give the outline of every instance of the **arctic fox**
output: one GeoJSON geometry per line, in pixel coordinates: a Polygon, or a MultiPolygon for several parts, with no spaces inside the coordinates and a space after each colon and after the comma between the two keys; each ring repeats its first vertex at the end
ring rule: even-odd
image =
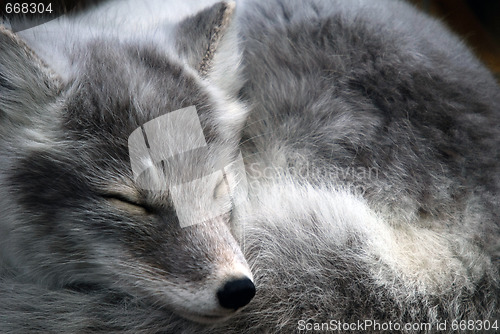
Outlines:
{"type": "Polygon", "coordinates": [[[0,29],[0,332],[257,333],[329,332],[454,332],[463,328],[478,332],[499,327],[500,201],[500,89],[490,73],[457,38],[436,21],[397,0],[248,0],[235,2],[110,1],[84,14],[65,17],[19,33],[0,29]],[[150,188],[141,186],[134,172],[131,138],[139,138],[144,152],[160,147],[162,157],[186,150],[184,141],[171,148],[172,132],[202,148],[158,162],[141,157],[150,188]],[[195,121],[160,127],[153,134],[147,125],[173,115],[195,115],[195,121]],[[221,204],[225,214],[200,217],[188,202],[201,207],[221,204]],[[203,170],[224,170],[213,178],[204,178],[203,170]],[[245,165],[244,176],[238,166],[241,156],[245,165]],[[190,187],[176,187],[196,178],[190,187]],[[196,222],[184,227],[183,217],[196,222]]]}

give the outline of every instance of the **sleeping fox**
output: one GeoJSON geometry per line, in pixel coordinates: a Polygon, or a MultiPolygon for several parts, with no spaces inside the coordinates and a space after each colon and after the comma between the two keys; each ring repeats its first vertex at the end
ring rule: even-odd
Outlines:
{"type": "Polygon", "coordinates": [[[0,31],[0,333],[70,332],[135,333],[286,333],[316,331],[373,332],[455,332],[460,324],[475,332],[498,328],[499,288],[500,89],[491,74],[458,39],[437,22],[400,0],[288,0],[220,2],[218,1],[108,1],[79,14],[69,14],[34,28],[13,32],[6,24],[0,31]]]}

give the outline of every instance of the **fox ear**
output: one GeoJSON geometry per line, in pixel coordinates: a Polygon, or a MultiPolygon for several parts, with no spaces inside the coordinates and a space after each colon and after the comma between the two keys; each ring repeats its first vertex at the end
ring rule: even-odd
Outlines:
{"type": "Polygon", "coordinates": [[[60,91],[62,84],[57,75],[16,35],[0,25],[0,135],[4,135],[8,132],[20,127],[32,126],[44,120],[49,120],[51,116],[47,111],[47,107],[50,103],[54,102],[60,91]]]}
{"type": "Polygon", "coordinates": [[[238,48],[237,32],[233,22],[233,18],[235,11],[235,3],[231,1],[229,2],[220,2],[210,7],[203,10],[197,14],[186,19],[179,24],[176,33],[176,46],[182,57],[184,57],[189,65],[196,70],[202,77],[206,78],[228,92],[234,91],[239,79],[238,69],[241,59],[241,55],[238,48]]]}

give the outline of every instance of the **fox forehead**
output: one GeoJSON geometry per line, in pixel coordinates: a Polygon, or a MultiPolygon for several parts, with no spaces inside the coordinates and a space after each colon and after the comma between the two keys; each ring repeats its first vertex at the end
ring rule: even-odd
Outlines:
{"type": "Polygon", "coordinates": [[[69,88],[66,103],[66,126],[75,133],[84,133],[96,136],[126,140],[133,131],[150,120],[175,110],[195,104],[200,109],[205,109],[210,105],[208,93],[204,91],[197,77],[178,60],[163,53],[148,45],[123,45],[119,42],[93,41],[86,49],[85,53],[74,60],[80,63],[69,88]]]}
{"type": "MultiPolygon", "coordinates": [[[[197,119],[202,128],[192,129],[184,124],[179,124],[180,131],[188,132],[187,137],[197,135],[207,139],[205,145],[213,143],[207,130],[208,117],[216,107],[214,100],[197,75],[179,61],[146,44],[126,45],[101,40],[95,41],[87,47],[88,51],[75,60],[81,68],[76,74],[67,92],[63,115],[65,130],[65,136],[86,160],[81,162],[87,170],[88,179],[104,192],[112,194],[120,194],[129,199],[141,198],[152,202],[165,201],[169,196],[168,191],[161,191],[152,196],[138,186],[134,181],[128,142],[131,135],[162,116],[190,106],[195,106],[197,119]]],[[[209,145],[209,148],[176,157],[176,164],[169,161],[153,166],[152,170],[158,187],[165,188],[167,184],[200,178],[202,170],[226,165],[230,160],[233,146],[209,145]]],[[[169,143],[163,143],[167,129],[159,129],[159,138],[162,142],[160,149],[166,149],[169,143]]]]}

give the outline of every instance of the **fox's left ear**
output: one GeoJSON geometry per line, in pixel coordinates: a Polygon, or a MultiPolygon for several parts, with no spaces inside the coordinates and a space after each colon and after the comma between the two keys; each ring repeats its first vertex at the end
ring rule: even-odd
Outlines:
{"type": "Polygon", "coordinates": [[[55,102],[61,90],[62,84],[58,76],[15,34],[0,25],[0,137],[9,137],[16,133],[22,128],[38,129],[44,125],[55,121],[49,106],[55,102]]]}
{"type": "Polygon", "coordinates": [[[220,2],[210,7],[203,10],[197,14],[186,19],[180,23],[176,31],[176,47],[181,55],[191,67],[198,71],[201,76],[208,79],[220,88],[229,93],[236,93],[240,86],[239,73],[238,69],[241,61],[241,54],[238,47],[237,31],[234,22],[233,18],[235,11],[235,4],[232,0],[228,2],[220,2]]]}

